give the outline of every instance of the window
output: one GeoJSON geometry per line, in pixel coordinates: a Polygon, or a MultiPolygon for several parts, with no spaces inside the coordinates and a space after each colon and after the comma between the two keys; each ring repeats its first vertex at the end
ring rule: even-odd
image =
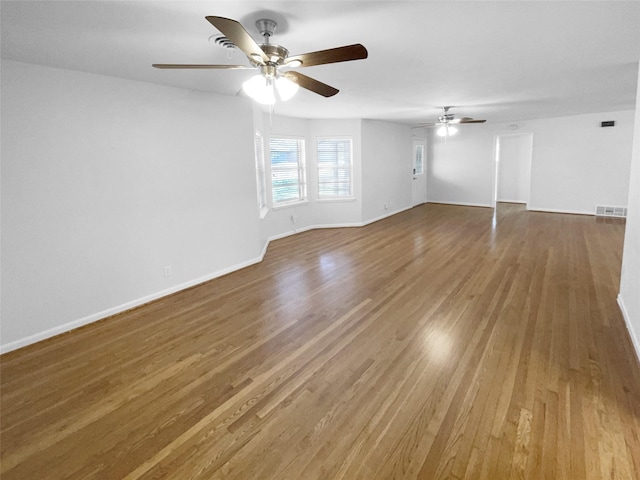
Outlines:
{"type": "Polygon", "coordinates": [[[271,137],[270,142],[271,174],[272,182],[272,197],[274,206],[277,205],[299,202],[306,200],[306,178],[304,166],[304,140],[297,138],[277,138],[271,137]]]}
{"type": "Polygon", "coordinates": [[[352,140],[349,138],[341,139],[317,139],[318,186],[318,197],[321,199],[340,198],[352,198],[352,140]]]}
{"type": "Polygon", "coordinates": [[[268,209],[267,205],[266,188],[265,163],[264,160],[264,142],[262,134],[258,131],[256,131],[254,146],[255,150],[256,173],[258,201],[261,219],[265,215],[268,209]]]}
{"type": "Polygon", "coordinates": [[[414,146],[414,174],[424,174],[424,151],[425,147],[423,144],[415,143],[414,146]]]}

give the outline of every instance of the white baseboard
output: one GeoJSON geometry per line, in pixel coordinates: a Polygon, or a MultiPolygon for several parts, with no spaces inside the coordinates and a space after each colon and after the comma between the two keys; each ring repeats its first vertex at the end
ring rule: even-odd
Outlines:
{"type": "Polygon", "coordinates": [[[269,237],[267,241],[267,245],[272,241],[284,238],[300,233],[316,228],[312,226],[305,226],[307,227],[303,227],[286,232],[269,237]]]}
{"type": "Polygon", "coordinates": [[[570,210],[553,209],[543,208],[528,206],[526,210],[531,211],[549,213],[571,214],[578,215],[587,215],[594,216],[594,212],[590,211],[570,210]]]}
{"type": "Polygon", "coordinates": [[[361,227],[365,225],[365,223],[359,222],[350,222],[352,223],[337,224],[315,225],[310,228],[311,229],[323,229],[328,228],[326,229],[337,228],[346,228],[361,227]]]}
{"type": "Polygon", "coordinates": [[[411,206],[365,222],[339,224],[307,226],[274,236],[267,239],[260,255],[257,257],[224,269],[166,289],[84,317],[23,338],[0,346],[0,354],[6,353],[70,331],[80,327],[132,309],[161,298],[222,276],[260,262],[264,259],[271,241],[283,238],[310,230],[328,228],[361,227],[411,208],[411,206]]]}
{"type": "Polygon", "coordinates": [[[624,302],[620,294],[617,297],[617,302],[620,308],[622,314],[625,321],[626,326],[633,344],[638,362],[640,362],[640,340],[636,334],[630,321],[624,302]]]}
{"type": "Polygon", "coordinates": [[[261,262],[266,252],[267,242],[261,256],[255,258],[250,260],[169,288],[125,303],[78,319],[55,327],[0,346],[0,354],[6,353],[75,329],[94,322],[137,307],[180,291],[208,281],[254,264],[261,262]]]}
{"type": "Polygon", "coordinates": [[[410,206],[401,209],[386,213],[372,219],[361,222],[355,222],[332,224],[311,225],[303,227],[284,233],[273,236],[268,239],[268,242],[276,240],[307,231],[318,229],[337,228],[347,228],[362,227],[376,222],[389,217],[414,208],[410,206]]]}
{"type": "Polygon", "coordinates": [[[409,210],[414,207],[408,206],[395,211],[386,213],[380,216],[364,221],[357,225],[353,225],[360,227],[368,225],[389,217],[402,212],[409,210]]]}
{"type": "Polygon", "coordinates": [[[492,208],[490,204],[476,203],[461,202],[449,201],[442,201],[438,200],[436,201],[428,201],[428,203],[442,204],[449,205],[466,206],[473,207],[492,208]]]}

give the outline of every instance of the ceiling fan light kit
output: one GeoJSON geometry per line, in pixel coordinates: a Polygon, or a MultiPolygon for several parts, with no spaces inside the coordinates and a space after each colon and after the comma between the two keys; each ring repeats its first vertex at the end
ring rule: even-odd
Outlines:
{"type": "Polygon", "coordinates": [[[275,81],[275,86],[279,96],[282,101],[286,101],[293,97],[297,93],[299,86],[285,77],[278,77],[275,81]]]}
{"type": "Polygon", "coordinates": [[[446,124],[442,126],[436,131],[437,135],[442,137],[449,136],[453,135],[457,133],[458,129],[451,125],[446,124]]]}
{"type": "Polygon", "coordinates": [[[255,75],[245,82],[243,83],[242,87],[243,91],[257,102],[266,105],[272,105],[276,102],[273,86],[273,79],[271,78],[260,75],[255,75]]]}
{"type": "Polygon", "coordinates": [[[206,19],[223,34],[225,39],[244,53],[253,67],[245,67],[238,65],[195,65],[173,64],[152,64],[154,68],[167,69],[195,68],[204,69],[231,69],[258,68],[260,73],[243,83],[243,91],[258,103],[272,106],[277,100],[286,101],[292,98],[300,87],[325,97],[336,95],[339,90],[298,72],[280,71],[280,68],[292,68],[303,67],[363,59],[367,58],[368,52],[362,44],[356,44],[303,54],[290,57],[286,48],[269,42],[277,26],[276,22],[270,19],[261,19],[256,22],[256,26],[265,43],[257,44],[240,23],[234,20],[222,17],[207,16],[206,19]]]}
{"type": "Polygon", "coordinates": [[[243,83],[243,91],[258,103],[266,105],[273,105],[276,101],[276,91],[278,98],[282,101],[286,101],[292,98],[297,92],[299,88],[298,85],[282,76],[276,78],[269,76],[258,74],[243,83]]]}

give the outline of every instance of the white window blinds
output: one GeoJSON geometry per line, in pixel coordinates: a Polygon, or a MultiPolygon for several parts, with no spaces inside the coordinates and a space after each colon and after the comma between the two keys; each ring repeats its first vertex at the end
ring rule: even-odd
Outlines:
{"type": "Polygon", "coordinates": [[[306,199],[306,181],[304,163],[304,140],[295,138],[283,138],[271,137],[270,142],[271,176],[272,188],[272,196],[274,205],[299,202],[306,199]]]}
{"type": "Polygon", "coordinates": [[[352,141],[349,137],[343,139],[317,139],[317,146],[318,178],[318,198],[329,198],[352,197],[352,141]]]}

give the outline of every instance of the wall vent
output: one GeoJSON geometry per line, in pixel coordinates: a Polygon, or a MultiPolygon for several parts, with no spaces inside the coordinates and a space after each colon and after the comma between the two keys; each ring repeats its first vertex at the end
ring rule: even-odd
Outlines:
{"type": "Polygon", "coordinates": [[[235,44],[230,40],[226,37],[222,35],[218,35],[220,36],[215,36],[215,43],[220,46],[227,49],[232,49],[236,48],[235,44]]]}
{"type": "Polygon", "coordinates": [[[617,217],[625,217],[626,219],[627,213],[627,207],[601,206],[596,206],[596,213],[595,211],[596,216],[617,217]]]}

